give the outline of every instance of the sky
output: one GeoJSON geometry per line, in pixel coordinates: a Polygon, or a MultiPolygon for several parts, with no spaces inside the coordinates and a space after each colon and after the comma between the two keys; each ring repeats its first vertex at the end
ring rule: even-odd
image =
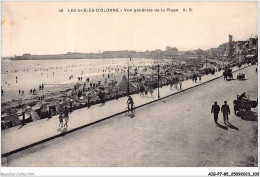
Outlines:
{"type": "Polygon", "coordinates": [[[204,50],[217,47],[221,44],[228,41],[228,35],[232,33],[234,41],[243,40],[247,40],[250,36],[255,37],[258,33],[258,6],[257,2],[2,2],[2,22],[1,24],[2,32],[1,36],[2,56],[8,56],[21,55],[25,53],[36,54],[58,54],[70,52],[97,52],[121,50],[131,50],[142,51],[160,49],[165,50],[166,46],[176,47],[181,51],[194,50],[200,48],[204,50]],[[125,9],[144,9],[153,9],[153,12],[125,12],[125,9]],[[71,9],[87,9],[92,7],[95,12],[67,12],[71,9]],[[100,12],[100,9],[110,9],[112,8],[118,8],[120,12],[100,12]],[[178,12],[168,12],[167,8],[174,9],[178,9],[178,12]],[[165,12],[154,12],[155,9],[165,9],[165,12]],[[58,11],[63,8],[63,12],[58,11]],[[95,11],[99,8],[99,12],[95,11]],[[183,8],[188,11],[183,11],[183,8]]]}

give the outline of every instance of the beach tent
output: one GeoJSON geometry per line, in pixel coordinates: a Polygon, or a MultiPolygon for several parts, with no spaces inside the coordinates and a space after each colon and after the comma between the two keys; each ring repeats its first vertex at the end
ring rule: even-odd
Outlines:
{"type": "MultiPolygon", "coordinates": [[[[25,115],[25,122],[27,123],[32,121],[30,115],[30,113],[26,112],[25,115]]],[[[23,115],[21,115],[23,114],[19,115],[19,120],[22,121],[23,121],[23,115]]]]}
{"type": "Polygon", "coordinates": [[[44,108],[40,110],[40,114],[39,114],[41,119],[49,117],[48,116],[48,110],[46,106],[45,108],[44,108]]]}
{"type": "Polygon", "coordinates": [[[35,111],[31,111],[30,114],[32,121],[36,121],[41,119],[40,118],[36,112],[35,111]]]}
{"type": "MultiPolygon", "coordinates": [[[[38,114],[34,111],[30,111],[32,112],[26,112],[25,115],[25,121],[26,123],[34,121],[40,120],[40,118],[38,114]]],[[[23,114],[19,115],[19,120],[22,121],[23,121],[23,115],[21,115],[23,114]]]]}
{"type": "MultiPolygon", "coordinates": [[[[25,113],[25,120],[29,118],[30,116],[30,114],[29,113],[25,113]]],[[[23,120],[23,115],[21,113],[19,116],[19,120],[23,121],[21,120],[23,120]]]]}
{"type": "Polygon", "coordinates": [[[19,118],[17,114],[10,114],[12,115],[8,114],[5,114],[1,116],[1,120],[2,120],[4,127],[5,128],[9,128],[13,126],[21,125],[21,120],[20,122],[19,118]]]}
{"type": "MultiPolygon", "coordinates": [[[[122,91],[127,91],[128,84],[128,80],[125,76],[125,74],[121,79],[115,86],[117,88],[122,91]]],[[[129,87],[130,91],[136,90],[137,89],[130,81],[129,83],[129,87]]]]}
{"type": "Polygon", "coordinates": [[[40,102],[38,103],[32,107],[32,110],[35,110],[33,111],[41,109],[43,106],[44,105],[40,102]]]}

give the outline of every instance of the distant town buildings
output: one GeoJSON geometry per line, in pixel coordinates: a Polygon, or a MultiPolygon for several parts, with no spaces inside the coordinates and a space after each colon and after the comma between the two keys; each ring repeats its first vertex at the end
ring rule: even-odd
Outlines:
{"type": "Polygon", "coordinates": [[[224,43],[220,45],[216,48],[211,48],[207,50],[198,49],[191,51],[180,51],[175,47],[167,46],[165,50],[157,49],[153,51],[148,51],[141,52],[125,50],[119,51],[105,51],[102,53],[83,53],[69,52],[65,54],[53,55],[38,55],[24,54],[21,56],[16,56],[10,59],[21,60],[54,59],[91,59],[114,58],[126,58],[130,56],[134,58],[143,58],[166,59],[178,59],[182,60],[193,59],[215,59],[225,61],[239,60],[243,60],[249,57],[257,57],[258,49],[258,36],[252,37],[245,41],[233,41],[233,36],[229,34],[228,38],[228,42],[224,43]]]}

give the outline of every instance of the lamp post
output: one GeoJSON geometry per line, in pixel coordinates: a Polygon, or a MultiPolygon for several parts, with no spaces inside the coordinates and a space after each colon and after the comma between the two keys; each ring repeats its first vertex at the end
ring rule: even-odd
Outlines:
{"type": "Polygon", "coordinates": [[[160,65],[158,63],[158,98],[160,98],[160,94],[159,90],[160,84],[160,74],[159,76],[160,70],[160,65]]]}
{"type": "Polygon", "coordinates": [[[127,91],[128,97],[130,95],[130,91],[129,84],[130,80],[129,82],[129,59],[131,62],[131,58],[133,57],[129,56],[128,65],[128,82],[127,91]]]}

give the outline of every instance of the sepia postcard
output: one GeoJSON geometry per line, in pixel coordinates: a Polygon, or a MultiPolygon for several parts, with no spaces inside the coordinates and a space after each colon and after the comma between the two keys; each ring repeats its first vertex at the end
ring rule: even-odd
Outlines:
{"type": "Polygon", "coordinates": [[[259,176],[258,159],[258,1],[252,1],[193,1],[189,2],[173,1],[132,2],[120,1],[82,1],[76,2],[56,1],[1,1],[1,8],[1,176],[69,176],[95,175],[104,176],[109,174],[118,175],[141,175],[152,176],[156,175],[189,176],[195,175],[206,176],[259,176]],[[63,167],[60,171],[48,167],[63,167]],[[84,168],[64,168],[65,167],[86,167],[84,168]],[[154,167],[172,167],[170,168],[152,168],[154,167]]]}

